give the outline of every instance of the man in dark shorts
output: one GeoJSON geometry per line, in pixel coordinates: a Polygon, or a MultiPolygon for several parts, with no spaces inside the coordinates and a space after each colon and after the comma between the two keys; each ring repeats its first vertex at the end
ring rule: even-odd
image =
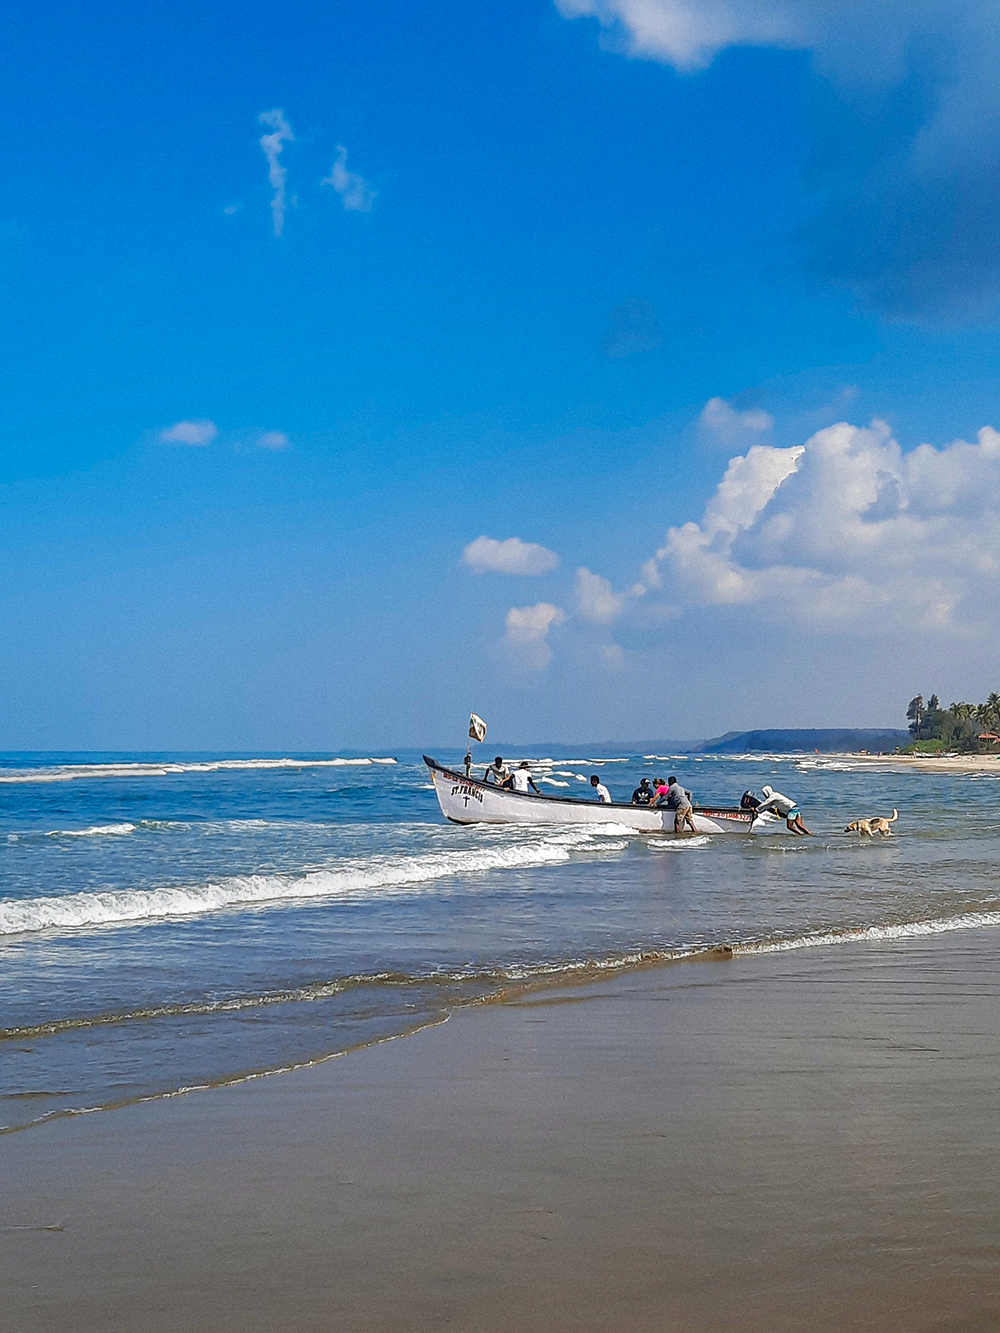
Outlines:
{"type": "Polygon", "coordinates": [[[669,779],[665,805],[674,811],[674,831],[676,835],[686,831],[697,832],[693,819],[693,809],[689,793],[679,783],[677,777],[672,775],[669,779]]]}

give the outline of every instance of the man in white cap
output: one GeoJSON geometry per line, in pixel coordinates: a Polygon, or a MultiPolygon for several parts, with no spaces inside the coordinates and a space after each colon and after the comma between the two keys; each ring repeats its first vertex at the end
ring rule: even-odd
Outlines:
{"type": "Polygon", "coordinates": [[[512,772],[509,783],[510,787],[515,791],[527,794],[529,789],[537,794],[541,794],[539,789],[534,782],[530,773],[530,766],[528,761],[522,761],[519,767],[512,772]]]}

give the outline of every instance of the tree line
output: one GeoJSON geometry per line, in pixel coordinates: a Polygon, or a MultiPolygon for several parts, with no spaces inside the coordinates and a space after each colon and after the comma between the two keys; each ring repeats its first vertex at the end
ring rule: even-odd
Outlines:
{"type": "Polygon", "coordinates": [[[914,739],[912,748],[957,750],[967,752],[992,751],[1000,746],[1000,693],[992,692],[983,703],[953,702],[943,709],[936,694],[932,694],[926,702],[920,693],[909,702],[906,712],[910,733],[914,739]]]}

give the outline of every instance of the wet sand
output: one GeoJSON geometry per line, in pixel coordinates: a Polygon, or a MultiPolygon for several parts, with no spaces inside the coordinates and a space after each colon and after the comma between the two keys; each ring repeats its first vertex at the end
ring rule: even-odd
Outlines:
{"type": "Polygon", "coordinates": [[[3,1178],[0,1328],[21,1333],[292,1333],[461,1329],[478,1333],[853,1330],[983,1333],[1000,1328],[1000,1174],[995,1157],[1000,1066],[1000,933],[978,929],[926,940],[856,944],[646,969],[583,989],[543,991],[517,1002],[463,1011],[441,1026],[295,1074],[47,1125],[0,1139],[3,1178]]]}
{"type": "Polygon", "coordinates": [[[920,755],[864,754],[852,753],[848,757],[859,762],[898,766],[902,769],[908,768],[931,773],[1000,772],[1000,754],[970,755],[920,755]]]}

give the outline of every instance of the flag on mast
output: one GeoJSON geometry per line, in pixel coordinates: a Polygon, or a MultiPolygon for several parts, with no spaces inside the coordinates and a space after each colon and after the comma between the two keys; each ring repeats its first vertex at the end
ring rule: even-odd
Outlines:
{"type": "Polygon", "coordinates": [[[469,737],[477,742],[482,742],[485,738],[487,730],[487,723],[474,712],[470,714],[469,737]]]}

